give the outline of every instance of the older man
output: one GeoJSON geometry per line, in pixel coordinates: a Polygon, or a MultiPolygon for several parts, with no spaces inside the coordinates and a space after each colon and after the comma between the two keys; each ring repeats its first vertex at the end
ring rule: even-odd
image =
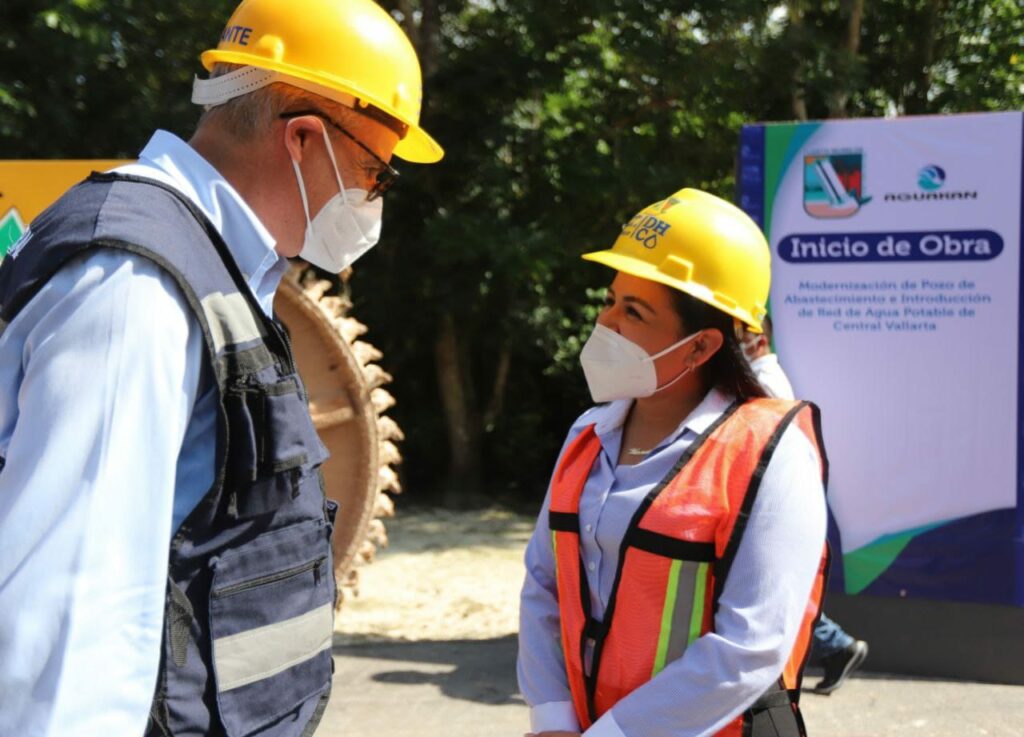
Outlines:
{"type": "MultiPolygon", "coordinates": [[[[838,689],[852,672],[862,665],[868,654],[868,643],[850,636],[839,624],[822,613],[813,633],[811,663],[823,667],[823,679],[812,689],[816,693],[827,695],[838,689]]],[[[773,328],[771,317],[767,315],[763,322],[763,333],[744,332],[742,347],[756,378],[769,396],[790,399],[795,398],[791,383],[780,365],[778,357],[772,350],[773,328]]]]}
{"type": "Polygon", "coordinates": [[[157,131],[135,164],[77,185],[32,224],[0,269],[0,735],[308,735],[314,730],[329,695],[334,591],[329,539],[335,509],[324,500],[317,474],[325,454],[312,425],[286,336],[272,315],[272,299],[289,257],[297,256],[337,273],[376,243],[380,231],[382,195],[398,174],[389,164],[392,154],[418,163],[438,161],[442,149],[418,126],[422,78],[414,49],[395,22],[370,0],[245,0],[229,21],[217,48],[202,54],[211,79],[196,81],[193,100],[206,108],[191,142],[157,131]]]}

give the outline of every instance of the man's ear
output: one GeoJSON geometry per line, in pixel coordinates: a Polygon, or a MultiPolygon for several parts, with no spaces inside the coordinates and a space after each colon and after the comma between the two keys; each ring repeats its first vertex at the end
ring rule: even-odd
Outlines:
{"type": "Polygon", "coordinates": [[[284,143],[291,159],[301,165],[305,156],[313,142],[322,139],[323,134],[320,127],[322,123],[312,116],[304,116],[287,120],[284,130],[284,143]]]}

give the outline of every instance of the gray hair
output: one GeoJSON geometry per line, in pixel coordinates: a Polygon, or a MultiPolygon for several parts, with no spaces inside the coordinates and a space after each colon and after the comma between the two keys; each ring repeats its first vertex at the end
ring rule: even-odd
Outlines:
{"type": "MultiPolygon", "coordinates": [[[[239,96],[219,105],[205,107],[198,123],[199,127],[214,121],[239,140],[248,141],[268,131],[281,114],[288,111],[313,109],[321,111],[339,124],[346,127],[355,125],[361,116],[354,110],[340,103],[281,82],[276,82],[267,86],[239,96]]],[[[243,65],[222,63],[216,63],[209,78],[216,78],[239,68],[243,65]]]]}

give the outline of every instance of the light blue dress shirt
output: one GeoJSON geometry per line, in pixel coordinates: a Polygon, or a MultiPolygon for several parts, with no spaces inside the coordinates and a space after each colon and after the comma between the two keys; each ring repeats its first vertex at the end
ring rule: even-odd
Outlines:
{"type": "MultiPolygon", "coordinates": [[[[653,679],[622,700],[583,733],[588,737],[695,737],[714,734],[756,700],[778,678],[793,647],[820,560],[826,529],[825,501],[818,459],[812,444],[797,427],[787,428],[765,473],[748,525],[720,599],[714,632],[703,635],[653,679]]],[[[636,465],[618,465],[623,426],[632,402],[618,401],[590,409],[573,424],[563,449],[587,426],[593,424],[602,448],[587,480],[580,502],[581,551],[595,619],[603,616],[615,577],[621,539],[642,499],[666,475],[687,447],[727,409],[732,399],[713,389],[679,426],[636,465]]],[[[548,518],[550,488],[526,553],[526,575],[521,597],[518,672],[520,688],[531,709],[531,731],[580,731],[567,682],[561,646],[555,569],[548,518]]]]}
{"type": "MultiPolygon", "coordinates": [[[[174,280],[152,262],[132,254],[103,250],[81,256],[58,271],[0,335],[0,454],[7,462],[0,475],[0,734],[20,737],[142,735],[147,722],[159,664],[170,537],[214,482],[216,388],[205,364],[202,331],[174,280]]],[[[163,181],[183,193],[207,215],[224,238],[264,310],[270,315],[273,295],[288,264],[274,252],[275,240],[228,182],[183,140],[159,130],[141,153],[139,162],[118,170],[163,181]]]]}

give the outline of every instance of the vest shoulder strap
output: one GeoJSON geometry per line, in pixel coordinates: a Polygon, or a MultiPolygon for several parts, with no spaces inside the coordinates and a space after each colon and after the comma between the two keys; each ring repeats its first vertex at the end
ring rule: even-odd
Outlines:
{"type": "Polygon", "coordinates": [[[814,445],[822,461],[823,474],[827,474],[827,464],[824,453],[824,446],[820,433],[820,411],[815,404],[805,401],[764,399],[746,403],[744,413],[740,416],[749,421],[763,421],[766,414],[773,417],[774,426],[755,467],[724,551],[716,563],[713,601],[714,611],[717,612],[720,598],[743,537],[765,473],[786,430],[796,422],[805,433],[814,433],[809,438],[814,445]],[[780,418],[779,410],[786,410],[780,418]]]}
{"type": "Polygon", "coordinates": [[[263,314],[219,231],[186,196],[165,184],[148,178],[110,173],[95,173],[71,189],[31,224],[31,240],[15,258],[6,259],[0,267],[0,320],[8,324],[53,275],[72,259],[92,249],[105,248],[118,249],[139,255],[156,263],[174,279],[201,325],[219,387],[273,364],[274,360],[264,341],[270,334],[282,349],[286,343],[278,328],[263,314]]]}
{"type": "Polygon", "coordinates": [[[569,524],[571,529],[565,531],[578,531],[578,518],[574,529],[570,519],[578,514],[579,502],[583,487],[600,450],[600,442],[596,434],[595,425],[591,424],[587,426],[568,444],[558,461],[551,483],[550,513],[553,524],[552,529],[562,529],[562,525],[569,524]]]}

